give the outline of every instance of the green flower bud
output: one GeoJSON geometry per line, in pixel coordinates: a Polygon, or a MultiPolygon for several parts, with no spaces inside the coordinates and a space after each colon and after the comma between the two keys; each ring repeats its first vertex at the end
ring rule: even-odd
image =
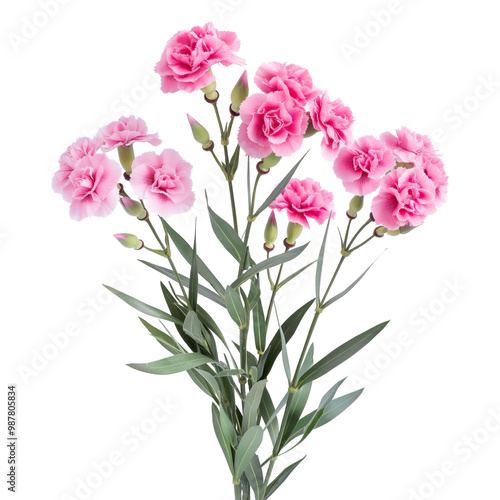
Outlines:
{"type": "Polygon", "coordinates": [[[132,164],[135,158],[133,144],[130,144],[130,146],[118,146],[118,153],[120,162],[124,169],[127,175],[130,176],[132,172],[132,164]]]}
{"type": "Polygon", "coordinates": [[[294,246],[303,229],[302,225],[297,223],[289,222],[287,229],[287,236],[284,241],[285,246],[289,248],[294,246]]]}
{"type": "Polygon", "coordinates": [[[257,165],[257,169],[260,173],[264,174],[269,172],[270,168],[278,164],[282,157],[276,156],[273,152],[266,157],[261,160],[257,165]]]}
{"type": "Polygon", "coordinates": [[[358,213],[363,207],[364,202],[364,198],[363,196],[359,196],[355,195],[351,200],[349,206],[349,208],[346,213],[347,217],[351,219],[355,219],[356,218],[358,213]]]}
{"type": "Polygon", "coordinates": [[[396,229],[398,230],[387,230],[387,234],[389,234],[391,236],[396,236],[400,234],[400,228],[396,229]]]}
{"type": "Polygon", "coordinates": [[[272,210],[265,228],[264,234],[265,242],[264,246],[267,251],[270,251],[274,249],[274,242],[276,241],[278,234],[278,228],[275,215],[274,210],[272,210]]]}
{"type": "MultiPolygon", "coordinates": [[[[215,103],[218,100],[219,94],[216,89],[216,81],[214,80],[213,82],[205,87],[201,88],[205,95],[205,99],[209,102],[215,103]]],[[[211,73],[212,73],[211,69],[207,70],[211,73]]]]}
{"type": "Polygon", "coordinates": [[[139,250],[144,247],[144,242],[139,239],[135,235],[126,233],[119,233],[114,235],[115,237],[124,247],[139,250]]]}
{"type": "Polygon", "coordinates": [[[249,88],[248,84],[247,71],[245,70],[236,84],[231,93],[231,99],[230,112],[233,114],[238,115],[241,104],[249,95],[249,88]]]}
{"type": "Polygon", "coordinates": [[[379,237],[383,237],[388,231],[386,227],[382,226],[378,226],[374,231],[374,236],[379,237]]]}
{"type": "Polygon", "coordinates": [[[188,114],[187,115],[188,120],[191,127],[192,133],[196,141],[202,145],[203,149],[207,150],[211,150],[213,143],[210,139],[209,133],[201,124],[188,114]]]}
{"type": "Polygon", "coordinates": [[[120,198],[120,203],[126,212],[128,214],[132,216],[136,217],[141,220],[143,220],[148,217],[148,212],[144,208],[142,204],[127,197],[120,198]]]}

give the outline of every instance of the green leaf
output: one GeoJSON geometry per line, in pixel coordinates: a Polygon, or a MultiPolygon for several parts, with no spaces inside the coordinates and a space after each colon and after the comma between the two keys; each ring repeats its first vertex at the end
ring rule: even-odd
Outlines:
{"type": "Polygon", "coordinates": [[[345,343],[330,353],[310,368],[299,380],[297,387],[300,387],[304,384],[313,381],[327,373],[348,359],[367,344],[386,327],[389,322],[388,320],[364,332],[345,343]]]}
{"type": "Polygon", "coordinates": [[[262,397],[267,381],[265,380],[261,380],[254,385],[247,395],[245,401],[243,417],[242,428],[242,432],[246,432],[248,429],[257,425],[259,412],[259,408],[262,397]]]}
{"type": "MultiPolygon", "coordinates": [[[[224,307],[225,305],[224,298],[220,296],[216,293],[202,285],[198,285],[198,290],[199,294],[203,296],[224,307]]],[[[177,279],[174,272],[168,269],[146,261],[138,260],[142,263],[168,277],[177,283],[177,279]]],[[[182,275],[179,275],[182,283],[185,287],[189,287],[190,283],[190,279],[182,275]]]]}
{"type": "Polygon", "coordinates": [[[212,403],[212,417],[214,429],[216,435],[225,457],[232,474],[234,475],[234,468],[233,455],[230,443],[224,434],[219,411],[216,405],[212,403]]]}
{"type": "Polygon", "coordinates": [[[244,370],[240,369],[227,369],[219,372],[215,375],[216,378],[223,377],[239,376],[240,374],[244,373],[244,370]]]}
{"type": "Polygon", "coordinates": [[[274,189],[264,202],[251,216],[256,217],[270,205],[277,197],[283,190],[289,182],[292,177],[300,164],[304,158],[308,154],[306,153],[290,171],[286,175],[274,189]]]}
{"type": "Polygon", "coordinates": [[[201,345],[205,345],[206,342],[202,334],[202,325],[196,313],[191,309],[187,314],[183,326],[183,331],[201,345]]]}
{"type": "Polygon", "coordinates": [[[226,289],[225,297],[226,307],[230,316],[240,329],[244,329],[248,323],[246,315],[246,311],[244,306],[238,293],[232,288],[228,286],[226,289]]]}
{"type": "Polygon", "coordinates": [[[226,439],[231,445],[233,449],[236,449],[238,443],[237,436],[235,429],[231,421],[226,413],[222,407],[220,410],[220,420],[223,434],[226,439]]]}
{"type": "Polygon", "coordinates": [[[281,341],[281,347],[283,362],[284,367],[288,382],[289,386],[291,383],[291,372],[289,360],[287,351],[285,335],[284,334],[281,326],[279,323],[279,318],[278,321],[281,341]]]}
{"type": "Polygon", "coordinates": [[[148,373],[161,375],[178,373],[183,371],[192,369],[204,364],[213,362],[213,360],[199,353],[187,353],[176,355],[153,362],[140,364],[128,364],[131,368],[148,373]]]}
{"type": "Polygon", "coordinates": [[[190,273],[189,294],[189,302],[192,309],[196,311],[197,302],[198,294],[198,274],[197,257],[196,234],[196,228],[195,233],[194,239],[193,250],[190,273]]]}
{"type": "Polygon", "coordinates": [[[284,469],[268,486],[266,490],[265,496],[265,500],[267,500],[285,481],[297,466],[303,461],[305,457],[303,458],[284,469]]]}
{"type": "Polygon", "coordinates": [[[270,416],[266,423],[266,428],[271,426],[275,420],[276,417],[285,405],[288,399],[288,392],[287,392],[281,401],[278,406],[270,416]]]}
{"type": "Polygon", "coordinates": [[[356,280],[343,291],[330,299],[324,304],[323,309],[327,307],[344,296],[355,287],[355,286],[364,276],[373,265],[376,261],[374,261],[356,280]]]}
{"type": "Polygon", "coordinates": [[[186,371],[195,384],[206,394],[210,397],[215,399],[213,394],[208,385],[205,379],[196,369],[186,371]]]}
{"type": "Polygon", "coordinates": [[[261,293],[257,278],[255,276],[251,281],[249,293],[248,298],[250,310],[253,310],[255,306],[256,306],[260,299],[261,293]]]}
{"type": "Polygon", "coordinates": [[[232,283],[231,286],[234,290],[239,287],[249,279],[262,271],[273,267],[292,260],[302,253],[308,245],[308,243],[306,244],[283,253],[267,259],[251,267],[232,283]]]}
{"type": "Polygon", "coordinates": [[[305,270],[312,265],[318,261],[314,261],[303,267],[286,278],[279,283],[278,288],[282,288],[284,286],[289,282],[299,275],[305,270]]]}
{"type": "MultiPolygon", "coordinates": [[[[162,218],[160,217],[166,233],[168,234],[178,250],[187,262],[191,263],[193,259],[193,250],[189,244],[162,218]]],[[[210,270],[199,256],[197,256],[197,263],[199,275],[203,277],[216,291],[219,295],[224,296],[224,287],[210,270]]]]}
{"type": "Polygon", "coordinates": [[[242,475],[247,468],[259,447],[262,442],[263,436],[263,429],[259,426],[254,426],[247,430],[243,435],[236,451],[234,466],[233,481],[239,481],[242,475]]]}
{"type": "Polygon", "coordinates": [[[316,272],[315,286],[316,290],[316,297],[317,305],[319,306],[321,302],[321,279],[323,267],[323,263],[326,244],[331,218],[329,216],[327,225],[321,247],[317,263],[316,272]]]}
{"type": "Polygon", "coordinates": [[[217,238],[224,247],[237,261],[241,263],[245,257],[246,249],[242,241],[231,225],[229,224],[215,213],[210,207],[207,199],[207,205],[209,212],[210,219],[213,231],[217,238]]]}
{"type": "Polygon", "coordinates": [[[249,372],[250,378],[252,382],[252,384],[257,384],[258,382],[258,371],[256,366],[255,365],[250,367],[249,372]]]}
{"type": "Polygon", "coordinates": [[[102,285],[118,297],[129,305],[141,312],[150,316],[170,321],[177,324],[182,325],[182,322],[176,318],[160,310],[134,298],[107,285],[102,285]]]}
{"type": "Polygon", "coordinates": [[[262,397],[260,405],[260,412],[265,423],[271,439],[273,446],[274,446],[278,437],[279,431],[279,426],[277,421],[274,417],[275,409],[269,392],[265,387],[262,397]]]}
{"type": "Polygon", "coordinates": [[[216,398],[218,402],[221,398],[221,396],[218,384],[213,375],[201,369],[197,368],[192,371],[194,371],[198,372],[205,380],[207,384],[207,386],[216,398]]]}
{"type": "Polygon", "coordinates": [[[258,455],[254,455],[249,465],[245,471],[245,475],[253,490],[255,495],[255,500],[264,500],[264,495],[263,474],[262,469],[258,455]]]}
{"type": "MultiPolygon", "coordinates": [[[[258,364],[259,374],[259,379],[267,378],[270,371],[281,350],[281,334],[279,329],[271,341],[264,354],[260,359],[258,364]]],[[[308,310],[315,300],[314,298],[309,301],[291,315],[283,324],[282,327],[286,342],[288,343],[296,331],[301,321],[308,310]]]]}
{"type": "Polygon", "coordinates": [[[252,310],[253,316],[253,327],[255,343],[257,349],[259,353],[263,353],[265,349],[266,339],[266,329],[265,318],[262,303],[259,299],[256,307],[252,310]]]}
{"type": "Polygon", "coordinates": [[[240,145],[238,144],[236,148],[226,169],[228,175],[230,180],[232,180],[238,168],[239,164],[240,145]]]}
{"type": "Polygon", "coordinates": [[[172,354],[179,354],[183,352],[179,347],[176,341],[169,335],[155,327],[142,318],[139,318],[142,323],[148,330],[153,337],[164,347],[172,354]]]}

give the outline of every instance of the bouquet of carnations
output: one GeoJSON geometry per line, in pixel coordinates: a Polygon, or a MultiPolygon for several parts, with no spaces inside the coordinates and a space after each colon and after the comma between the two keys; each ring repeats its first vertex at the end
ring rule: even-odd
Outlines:
{"type": "Polygon", "coordinates": [[[134,156],[135,143],[161,144],[158,134],[150,134],[143,118],[124,117],[103,127],[94,138],[80,138],[68,147],[53,178],[53,187],[70,205],[70,216],[77,220],[92,216],[108,216],[119,203],[126,213],[142,221],[145,233],[151,231],[152,245],[145,246],[145,236],[123,233],[114,236],[125,247],[152,253],[153,262],[140,260],[163,276],[161,287],[165,307],[159,309],[117,290],[107,287],[141,314],[161,320],[157,323],[141,318],[142,324],[170,355],[152,362],[129,365],[134,369],[163,376],[185,371],[198,388],[212,400],[211,415],[214,431],[228,466],[228,480],[233,482],[235,499],[267,499],[278,489],[302,460],[273,475],[275,460],[305,440],[316,429],[335,419],[361,395],[361,390],[337,396],[344,379],[337,382],[306,412],[312,384],[351,357],[383,330],[388,321],[377,324],[328,353],[314,354],[312,339],[329,307],[355,287],[368,269],[343,291],[331,292],[344,261],[375,238],[406,234],[422,224],[446,199],[447,179],[443,165],[429,138],[404,128],[392,133],[354,138],[352,111],[339,99],[334,99],[314,85],[309,71],[297,65],[273,62],[260,65],[253,80],[259,91],[250,95],[246,70],[229,94],[227,120],[219,110],[220,96],[212,66],[242,65],[237,36],[232,32],[218,31],[211,23],[179,32],[170,39],[156,67],[164,93],[197,92],[214,111],[215,132],[211,132],[188,114],[192,135],[222,173],[228,186],[227,219],[215,212],[207,195],[206,205],[214,240],[209,242],[197,240],[195,225],[183,235],[169,223],[169,216],[190,211],[195,199],[191,177],[197,171],[173,148],[134,156]],[[315,133],[321,134],[321,151],[348,193],[353,195],[346,212],[345,227],[339,230],[341,252],[333,274],[325,277],[327,236],[334,215],[334,195],[313,179],[295,177],[306,157],[289,161],[315,133]],[[277,293],[286,295],[287,285],[311,266],[315,266],[315,288],[301,292],[310,297],[301,307],[282,321],[276,302],[277,293]],[[296,244],[312,221],[325,227],[324,237],[313,262],[285,276],[286,264],[299,256],[309,244],[296,244]],[[231,281],[223,283],[202,258],[207,246],[219,245],[221,268],[235,267],[231,281]],[[288,390],[283,394],[271,394],[267,382],[276,375],[287,377],[288,390]],[[285,212],[289,222],[284,240],[278,242],[277,212],[285,212]],[[252,226],[257,217],[267,217],[264,235],[252,233],[252,226]],[[235,192],[232,184],[236,175],[246,175],[244,193],[235,192]],[[287,346],[293,340],[301,346],[299,359],[290,359],[287,346]],[[269,175],[275,178],[265,193],[259,193],[259,179],[269,175]],[[374,195],[362,223],[356,224],[368,196],[374,195]],[[243,198],[248,201],[244,220],[234,200],[243,198]],[[184,258],[190,271],[180,275],[177,265],[184,258]],[[232,331],[220,326],[223,315],[233,325],[232,331]],[[229,142],[237,128],[237,145],[229,142]],[[117,152],[120,164],[108,154],[117,152]],[[313,319],[303,321],[309,311],[313,319]]]}

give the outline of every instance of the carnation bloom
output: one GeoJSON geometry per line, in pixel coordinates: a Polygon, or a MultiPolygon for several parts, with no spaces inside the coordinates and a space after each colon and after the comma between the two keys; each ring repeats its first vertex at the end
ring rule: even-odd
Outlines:
{"type": "Polygon", "coordinates": [[[290,222],[297,223],[305,227],[309,228],[308,217],[321,224],[332,214],[332,219],[335,215],[334,210],[333,194],[327,190],[322,190],[320,184],[312,179],[308,178],[301,180],[294,178],[288,184],[282,192],[270,206],[271,209],[286,210],[290,222]]]}
{"type": "Polygon", "coordinates": [[[71,202],[71,195],[74,189],[73,185],[69,179],[70,174],[74,169],[76,163],[84,157],[96,154],[101,146],[101,142],[97,139],[92,139],[87,137],[83,137],[78,139],[68,147],[66,151],[61,156],[59,160],[60,169],[54,174],[52,185],[53,189],[56,193],[62,194],[64,201],[71,202]]]}
{"type": "Polygon", "coordinates": [[[257,71],[255,77],[255,82],[259,89],[265,93],[269,93],[275,91],[284,91],[301,106],[305,106],[310,101],[320,94],[320,91],[314,88],[311,76],[307,70],[294,64],[289,64],[272,62],[261,65],[257,71]]]}
{"type": "Polygon", "coordinates": [[[344,105],[340,99],[331,102],[326,91],[323,95],[316,97],[310,105],[310,114],[313,127],[317,130],[323,132],[322,149],[323,156],[328,160],[333,161],[336,159],[342,142],[348,145],[352,143],[352,124],[354,120],[350,108],[344,105]]]}
{"type": "Polygon", "coordinates": [[[281,157],[290,155],[300,149],[303,141],[303,135],[307,127],[307,116],[305,110],[297,105],[293,99],[283,91],[277,91],[269,94],[255,94],[247,98],[240,107],[240,114],[242,121],[239,131],[238,141],[245,153],[254,158],[263,158],[273,153],[281,157]]]}
{"type": "Polygon", "coordinates": [[[407,127],[403,127],[396,131],[396,136],[388,132],[381,134],[381,139],[393,150],[396,160],[402,163],[412,163],[417,166],[421,166],[424,155],[434,155],[435,151],[430,138],[424,135],[421,135],[411,131],[407,127]]]}
{"type": "Polygon", "coordinates": [[[357,140],[350,146],[342,147],[334,164],[333,169],[337,177],[341,179],[346,190],[350,193],[360,196],[366,195],[375,191],[378,187],[383,176],[394,167],[395,162],[391,150],[382,142],[372,136],[366,136],[357,140]]]}
{"type": "Polygon", "coordinates": [[[110,160],[105,154],[95,154],[84,157],[76,162],[72,171],[69,176],[69,181],[71,185],[71,193],[67,201],[70,201],[70,216],[74,219],[78,221],[90,216],[107,216],[112,212],[118,201],[118,190],[116,185],[121,175],[121,169],[117,162],[110,160]]]}
{"type": "Polygon", "coordinates": [[[408,224],[413,227],[421,225],[427,216],[435,212],[436,208],[435,197],[435,186],[431,179],[419,168],[410,168],[400,167],[393,170],[382,179],[379,193],[372,202],[372,213],[376,223],[384,226],[390,230],[395,230],[408,224]]]}
{"type": "Polygon", "coordinates": [[[207,86],[215,81],[214,75],[209,71],[214,64],[220,63],[226,66],[233,64],[244,64],[244,60],[234,54],[240,48],[240,43],[235,33],[227,31],[218,31],[210,22],[201,27],[197,26],[189,30],[180,31],[169,40],[159,61],[154,69],[161,77],[161,90],[166,93],[172,93],[181,90],[192,92],[207,86]]]}
{"type": "Polygon", "coordinates": [[[119,146],[128,147],[136,142],[147,142],[154,146],[160,145],[161,141],[158,137],[158,134],[148,134],[147,126],[143,119],[132,116],[126,117],[122,116],[120,119],[105,126],[98,132],[97,136],[102,142],[102,151],[107,152],[119,146]]]}
{"type": "Polygon", "coordinates": [[[164,217],[184,212],[190,209],[194,203],[195,197],[192,188],[192,182],[190,176],[192,166],[181,158],[175,150],[167,149],[158,155],[153,152],[145,153],[134,160],[130,182],[135,192],[140,198],[145,199],[148,209],[164,217]]]}
{"type": "Polygon", "coordinates": [[[434,183],[435,189],[435,198],[436,206],[441,206],[446,200],[448,182],[448,178],[445,172],[443,163],[441,159],[432,154],[430,155],[424,155],[421,160],[421,166],[419,167],[430,179],[434,183]]]}

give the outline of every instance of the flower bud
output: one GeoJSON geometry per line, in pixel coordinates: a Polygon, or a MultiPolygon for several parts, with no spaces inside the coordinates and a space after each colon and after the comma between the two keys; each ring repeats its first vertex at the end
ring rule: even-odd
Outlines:
{"type": "Polygon", "coordinates": [[[267,251],[272,251],[274,248],[274,242],[276,241],[278,234],[278,228],[275,215],[274,210],[272,210],[265,228],[264,234],[265,242],[264,246],[267,251]]]}
{"type": "Polygon", "coordinates": [[[382,226],[379,226],[374,230],[373,235],[376,237],[383,237],[388,231],[386,227],[382,226]]]}
{"type": "Polygon", "coordinates": [[[408,224],[408,225],[403,226],[399,228],[400,234],[406,234],[410,232],[415,229],[415,227],[408,224]]]}
{"type": "Polygon", "coordinates": [[[231,101],[230,110],[231,114],[237,116],[242,102],[248,97],[249,93],[249,88],[248,84],[247,71],[245,70],[236,84],[231,93],[231,101]]]}
{"type": "Polygon", "coordinates": [[[349,206],[349,208],[346,213],[347,217],[351,219],[355,219],[356,218],[358,213],[363,207],[364,202],[364,198],[363,196],[359,196],[355,195],[351,200],[349,206]]]}
{"type": "Polygon", "coordinates": [[[303,229],[302,225],[298,223],[289,222],[287,229],[287,236],[284,241],[284,245],[288,248],[290,248],[294,246],[303,229]]]}
{"type": "Polygon", "coordinates": [[[204,149],[209,149],[213,144],[211,140],[208,132],[201,124],[188,114],[187,116],[192,132],[194,138],[197,142],[201,144],[204,149]]]}
{"type": "Polygon", "coordinates": [[[388,230],[387,233],[388,234],[391,236],[396,236],[400,234],[400,228],[399,228],[395,230],[388,230]]]}
{"type": "Polygon", "coordinates": [[[114,235],[114,236],[124,247],[139,250],[144,247],[144,242],[139,239],[135,235],[126,233],[119,233],[114,235]]]}
{"type": "Polygon", "coordinates": [[[257,165],[257,169],[261,174],[265,174],[269,172],[270,168],[278,164],[281,159],[281,157],[277,156],[273,153],[270,153],[267,157],[263,158],[257,165]]]}
{"type": "MultiPolygon", "coordinates": [[[[214,78],[214,81],[205,87],[201,88],[205,95],[205,100],[206,100],[211,103],[213,103],[217,102],[219,95],[219,94],[216,89],[216,82],[214,78]]],[[[212,73],[211,69],[207,70],[211,73],[212,73]]]]}
{"type": "Polygon", "coordinates": [[[120,198],[120,203],[126,212],[128,214],[132,216],[136,217],[141,220],[143,220],[148,217],[148,213],[140,202],[135,201],[127,197],[120,198]]]}
{"type": "Polygon", "coordinates": [[[126,173],[129,177],[132,172],[132,164],[135,158],[133,144],[128,145],[130,146],[118,146],[118,153],[120,162],[124,169],[126,173]]]}

